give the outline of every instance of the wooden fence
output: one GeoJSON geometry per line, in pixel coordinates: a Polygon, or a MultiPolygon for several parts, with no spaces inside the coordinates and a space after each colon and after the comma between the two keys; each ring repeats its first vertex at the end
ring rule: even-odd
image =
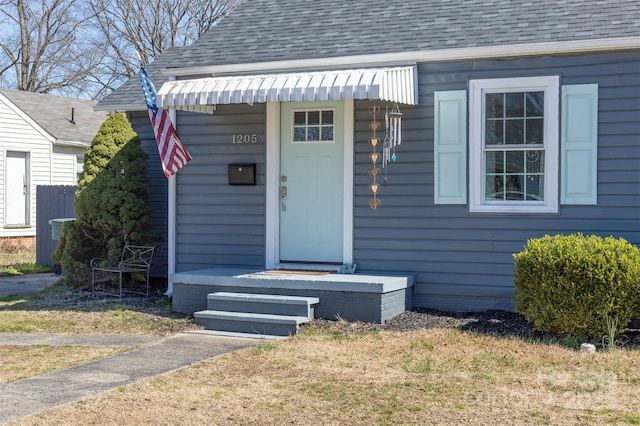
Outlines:
{"type": "Polygon", "coordinates": [[[75,195],[76,186],[64,185],[59,185],[45,186],[41,185],[36,187],[36,263],[40,265],[54,266],[55,262],[51,259],[51,255],[57,246],[58,241],[52,239],[52,228],[49,223],[50,219],[71,218],[75,217],[73,206],[75,195]]]}

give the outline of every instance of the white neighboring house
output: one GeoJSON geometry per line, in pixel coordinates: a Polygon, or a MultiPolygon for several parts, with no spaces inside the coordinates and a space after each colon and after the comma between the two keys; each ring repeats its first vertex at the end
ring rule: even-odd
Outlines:
{"type": "Polygon", "coordinates": [[[82,170],[85,151],[90,145],[99,128],[108,115],[104,112],[94,112],[93,107],[97,101],[68,98],[38,93],[0,89],[0,238],[10,237],[35,241],[36,229],[36,185],[75,185],[82,170]]]}

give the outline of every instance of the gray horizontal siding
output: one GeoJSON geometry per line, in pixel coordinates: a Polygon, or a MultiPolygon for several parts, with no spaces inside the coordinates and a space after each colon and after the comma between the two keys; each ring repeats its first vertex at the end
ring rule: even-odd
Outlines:
{"type": "Polygon", "coordinates": [[[164,175],[160,163],[158,150],[150,120],[147,112],[134,112],[129,114],[129,119],[134,129],[141,140],[141,147],[149,156],[149,163],[145,178],[148,184],[149,204],[151,208],[151,221],[153,230],[160,236],[161,240],[154,254],[151,272],[153,276],[166,277],[168,264],[167,237],[167,199],[168,189],[167,180],[164,175]]]}
{"type": "Polygon", "coordinates": [[[253,106],[241,105],[219,106],[213,115],[190,113],[178,113],[178,130],[193,159],[179,172],[177,183],[177,272],[220,266],[265,266],[265,189],[264,184],[266,139],[265,134],[265,104],[253,106]],[[228,184],[228,167],[229,163],[256,163],[256,186],[233,186],[228,184]],[[235,133],[256,134],[258,139],[257,144],[232,144],[232,137],[235,133]]]}
{"type": "Polygon", "coordinates": [[[513,309],[513,254],[520,251],[529,239],[551,234],[585,233],[625,238],[635,244],[640,244],[640,52],[633,52],[555,57],[465,61],[419,64],[419,107],[403,107],[403,143],[397,150],[398,160],[387,168],[390,185],[380,191],[381,206],[375,211],[369,208],[371,177],[367,174],[371,166],[368,158],[370,130],[369,102],[356,102],[355,261],[362,272],[412,272],[416,274],[413,303],[417,306],[456,310],[513,309]],[[433,95],[435,91],[467,89],[468,80],[479,78],[504,78],[537,75],[561,75],[561,84],[599,83],[598,206],[561,206],[559,214],[545,215],[471,214],[466,206],[433,205],[433,95]]]}
{"type": "MultiPolygon", "coordinates": [[[[419,65],[419,106],[403,107],[403,144],[397,149],[398,160],[387,168],[390,185],[380,190],[381,207],[374,211],[369,208],[370,160],[369,101],[356,101],[354,258],[360,272],[414,273],[416,278],[413,301],[414,305],[453,310],[513,309],[513,254],[520,251],[528,239],[550,234],[586,233],[625,238],[635,244],[640,243],[640,53],[636,51],[606,54],[496,60],[442,62],[419,65]],[[466,206],[433,205],[433,95],[435,91],[467,89],[468,79],[560,74],[563,84],[599,83],[598,206],[561,206],[558,214],[533,215],[471,214],[466,206]]],[[[214,115],[178,113],[178,131],[194,159],[178,175],[178,207],[177,271],[194,270],[218,265],[260,267],[264,266],[265,205],[264,201],[265,143],[264,105],[219,107],[214,115]],[[227,163],[257,162],[257,186],[230,186],[227,182],[227,163]],[[259,144],[233,145],[230,136],[236,132],[258,134],[259,144]]],[[[151,157],[153,180],[150,190],[155,224],[166,237],[166,181],[156,161],[157,152],[146,113],[131,118],[151,157]]]]}

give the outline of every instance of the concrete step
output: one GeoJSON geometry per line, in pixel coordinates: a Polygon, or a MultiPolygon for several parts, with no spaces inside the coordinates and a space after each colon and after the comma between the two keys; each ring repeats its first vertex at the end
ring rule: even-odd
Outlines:
{"type": "Polygon", "coordinates": [[[297,333],[299,325],[308,322],[310,319],[304,316],[297,316],[225,311],[211,310],[194,312],[195,322],[209,330],[240,333],[247,333],[255,335],[284,336],[293,335],[297,333]]]}
{"type": "Polygon", "coordinates": [[[239,293],[225,292],[216,292],[208,295],[207,305],[207,309],[212,310],[232,312],[245,312],[263,314],[283,315],[290,316],[302,316],[310,319],[314,319],[314,306],[319,303],[319,298],[315,297],[307,297],[283,295],[239,293]]]}

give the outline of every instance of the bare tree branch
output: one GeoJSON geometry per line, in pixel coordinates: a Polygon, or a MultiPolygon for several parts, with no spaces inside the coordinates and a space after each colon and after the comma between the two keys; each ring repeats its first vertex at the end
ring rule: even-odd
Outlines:
{"type": "Polygon", "coordinates": [[[96,66],[103,58],[88,57],[83,56],[82,36],[86,34],[87,24],[84,17],[76,12],[80,0],[2,0],[0,4],[0,22],[7,31],[0,35],[0,46],[2,55],[0,55],[0,76],[13,68],[16,76],[15,82],[10,85],[19,90],[47,93],[53,91],[75,93],[83,90],[86,86],[85,80],[88,69],[96,66]]]}
{"type": "Polygon", "coordinates": [[[152,2],[145,0],[0,0],[0,81],[7,82],[15,89],[47,93],[53,91],[99,98],[109,93],[138,72],[139,62],[136,58],[136,51],[140,54],[144,63],[149,63],[165,51],[173,47],[189,45],[222,19],[239,4],[241,0],[159,0],[152,2]],[[13,69],[15,80],[7,77],[13,69]]]}
{"type": "Polygon", "coordinates": [[[100,30],[102,37],[99,42],[108,47],[109,56],[113,64],[112,71],[118,74],[115,78],[109,78],[109,82],[124,81],[134,76],[140,67],[135,52],[139,53],[144,63],[149,63],[165,51],[173,47],[190,45],[240,4],[240,0],[160,0],[154,3],[143,0],[88,0],[95,22],[94,27],[100,30]]]}

